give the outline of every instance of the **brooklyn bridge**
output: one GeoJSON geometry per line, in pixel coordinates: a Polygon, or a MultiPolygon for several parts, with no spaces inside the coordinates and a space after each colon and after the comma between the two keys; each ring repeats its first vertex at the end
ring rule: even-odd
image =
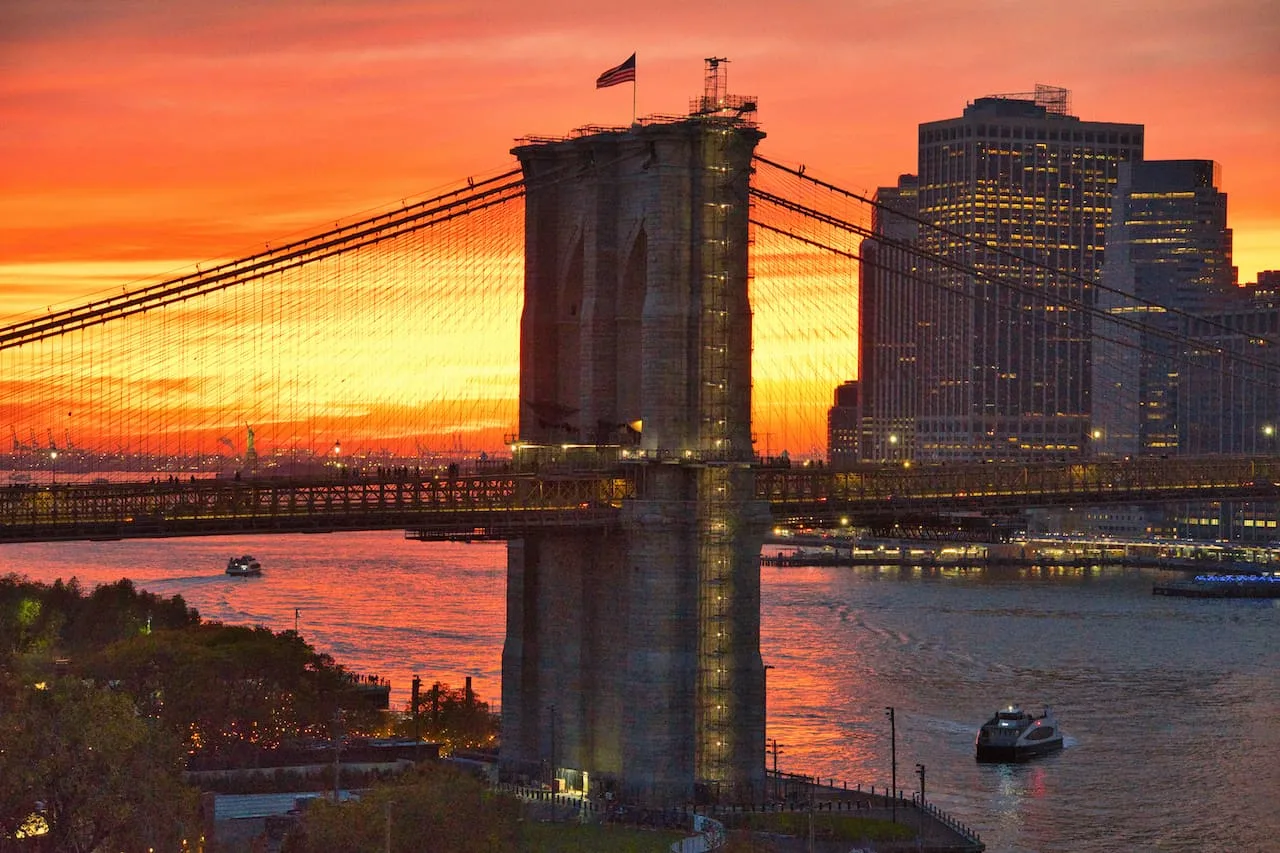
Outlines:
{"type": "MultiPolygon", "coordinates": [[[[697,793],[742,800],[759,794],[765,779],[764,672],[759,653],[759,556],[765,534],[775,524],[887,526],[904,520],[998,517],[1029,506],[1276,499],[1280,468],[1270,454],[1113,458],[1088,452],[1087,425],[1078,447],[1056,459],[935,464],[901,457],[842,467],[826,459],[827,413],[835,388],[857,374],[860,243],[876,237],[874,201],[762,155],[753,99],[725,95],[712,84],[686,115],[649,117],[624,128],[582,128],[563,138],[519,140],[512,168],[241,257],[49,311],[0,328],[0,421],[9,426],[11,483],[0,491],[0,542],[397,529],[417,538],[508,541],[508,603],[502,691],[504,767],[514,770],[544,760],[541,732],[557,727],[556,763],[653,801],[683,801],[697,793]]],[[[963,265],[959,271],[1028,297],[1021,279],[963,265]]],[[[956,262],[913,246],[923,270],[956,262]]],[[[1120,315],[1073,304],[1100,326],[1120,315]]]]}

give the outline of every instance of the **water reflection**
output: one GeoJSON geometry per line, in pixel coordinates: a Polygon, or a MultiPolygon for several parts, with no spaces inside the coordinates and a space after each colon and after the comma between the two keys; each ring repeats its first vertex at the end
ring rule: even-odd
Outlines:
{"type": "MultiPolygon", "coordinates": [[[[1274,795],[1280,787],[1274,756],[1280,753],[1280,664],[1278,602],[1190,600],[1151,595],[1153,573],[1104,567],[1005,571],[824,567],[766,568],[762,575],[762,657],[768,666],[768,737],[779,742],[779,769],[885,789],[890,779],[890,734],[883,708],[895,706],[899,787],[911,790],[915,763],[928,765],[929,800],[980,831],[991,853],[1061,850],[1107,853],[1165,849],[1271,851],[1280,830],[1274,795]],[[1066,749],[1023,765],[978,765],[974,758],[974,735],[995,707],[1052,705],[1067,734],[1066,749]]],[[[407,543],[398,533],[238,538],[0,546],[0,572],[18,571],[41,581],[78,576],[87,587],[127,577],[158,594],[181,594],[207,618],[292,630],[296,607],[303,637],[351,668],[392,678],[393,704],[404,705],[413,674],[458,685],[469,675],[482,698],[498,705],[505,612],[505,550],[503,545],[407,543]],[[248,552],[264,563],[261,579],[226,578],[227,555],[248,552]]]]}

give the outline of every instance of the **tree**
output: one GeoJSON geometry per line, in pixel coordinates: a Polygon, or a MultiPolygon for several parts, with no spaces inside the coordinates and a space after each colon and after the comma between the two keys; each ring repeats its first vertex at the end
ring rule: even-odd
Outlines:
{"type": "Polygon", "coordinates": [[[408,736],[419,736],[430,741],[441,743],[447,753],[462,748],[491,748],[496,745],[499,727],[496,715],[492,714],[488,703],[478,699],[468,685],[463,688],[452,688],[446,683],[437,682],[429,689],[415,693],[406,707],[407,717],[397,725],[397,733],[408,736]]]}
{"type": "Polygon", "coordinates": [[[382,853],[388,820],[391,828],[391,850],[397,853],[415,853],[424,849],[447,850],[453,853],[513,853],[519,849],[521,805],[516,799],[495,794],[469,774],[443,765],[425,763],[396,781],[376,786],[358,800],[336,804],[322,800],[312,801],[299,826],[285,842],[285,853],[328,853],[339,849],[348,853],[382,853]]]}
{"type": "Polygon", "coordinates": [[[64,584],[60,579],[49,585],[33,582],[14,573],[0,577],[0,667],[11,666],[16,657],[26,655],[50,657],[52,653],[69,657],[78,657],[92,652],[113,642],[147,633],[154,629],[191,627],[201,622],[198,612],[187,607],[180,595],[167,598],[136,590],[131,581],[125,580],[100,586],[88,595],[84,594],[75,578],[64,584]]]}
{"type": "MultiPolygon", "coordinates": [[[[173,731],[182,732],[192,753],[199,752],[205,759],[233,763],[250,760],[257,750],[279,747],[286,739],[304,736],[326,737],[338,709],[363,707],[350,677],[327,655],[317,653],[292,631],[275,634],[268,629],[207,623],[175,631],[158,631],[116,642],[85,663],[81,670],[102,682],[117,683],[136,698],[144,712],[158,717],[173,731]]],[[[349,714],[348,723],[358,730],[367,722],[349,714]]]]}
{"type": "Polygon", "coordinates": [[[179,740],[152,720],[141,715],[128,695],[100,688],[72,679],[61,679],[45,690],[9,682],[0,688],[0,847],[27,822],[40,803],[49,830],[41,849],[66,852],[176,850],[184,840],[197,836],[196,794],[182,782],[183,754],[179,740]]]}

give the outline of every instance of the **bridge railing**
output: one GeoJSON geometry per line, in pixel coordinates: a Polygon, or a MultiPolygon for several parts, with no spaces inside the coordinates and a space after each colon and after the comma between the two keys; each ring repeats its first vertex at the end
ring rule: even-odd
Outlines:
{"type": "MultiPolygon", "coordinates": [[[[608,454],[592,457],[590,470],[575,470],[569,457],[537,473],[508,470],[454,477],[437,473],[372,476],[350,473],[313,478],[167,480],[147,483],[15,484],[0,490],[0,541],[137,537],[226,533],[406,528],[414,538],[508,539],[532,528],[616,525],[619,508],[643,489],[644,464],[609,463],[608,454]]],[[[910,513],[1005,510],[1060,504],[1115,504],[1178,500],[1280,500],[1280,461],[1272,457],[1211,457],[1190,459],[982,465],[886,466],[842,472],[818,467],[758,467],[755,472],[756,498],[770,502],[776,522],[833,523],[840,518],[905,518],[910,513]]]]}
{"type": "Polygon", "coordinates": [[[879,465],[841,472],[819,467],[763,467],[756,472],[756,496],[772,504],[777,518],[827,517],[845,511],[875,512],[877,505],[887,512],[944,507],[951,510],[1000,508],[1085,502],[1094,504],[1207,499],[1280,499],[1280,461],[1273,457],[1222,457],[1167,459],[1105,460],[1032,464],[998,463],[954,465],[879,465]]]}
{"type": "Polygon", "coordinates": [[[598,473],[548,477],[508,472],[460,477],[352,478],[243,480],[204,479],[125,484],[66,484],[0,488],[0,540],[179,535],[194,533],[406,528],[424,531],[420,538],[443,538],[441,533],[467,534],[469,538],[501,538],[531,527],[610,523],[622,501],[633,492],[627,479],[598,473]]]}

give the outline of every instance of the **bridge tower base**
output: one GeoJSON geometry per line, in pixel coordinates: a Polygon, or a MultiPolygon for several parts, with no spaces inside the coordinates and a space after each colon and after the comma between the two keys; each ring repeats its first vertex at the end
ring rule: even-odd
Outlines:
{"type": "Polygon", "coordinates": [[[751,500],[755,480],[749,467],[715,469],[700,465],[646,463],[639,466],[641,495],[624,505],[620,529],[603,533],[541,532],[510,543],[508,552],[507,625],[502,678],[502,767],[507,776],[545,782],[557,777],[579,789],[586,774],[588,794],[608,789],[630,801],[661,805],[707,800],[756,802],[764,794],[765,678],[759,649],[760,549],[771,521],[767,502],[751,500]],[[716,583],[709,585],[696,568],[703,530],[698,497],[709,476],[736,492],[733,510],[717,514],[717,523],[726,523],[731,543],[716,583]],[[713,660],[719,673],[707,673],[707,632],[720,635],[713,660]],[[707,618],[707,609],[720,607],[726,618],[707,618]]]}

